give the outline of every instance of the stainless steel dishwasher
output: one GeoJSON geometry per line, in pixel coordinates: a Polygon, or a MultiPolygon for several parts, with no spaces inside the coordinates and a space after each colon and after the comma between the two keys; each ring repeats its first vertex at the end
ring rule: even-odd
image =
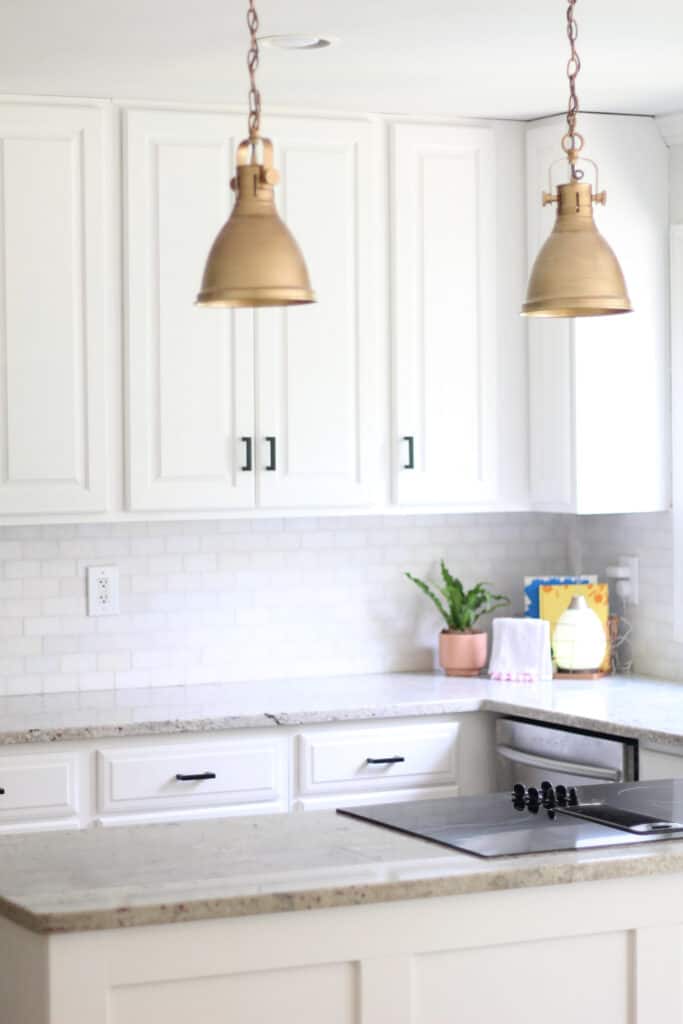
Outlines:
{"type": "Polygon", "coordinates": [[[496,725],[497,785],[499,791],[510,789],[516,783],[535,786],[546,780],[554,786],[558,784],[584,785],[595,783],[631,781],[637,779],[637,741],[628,739],[608,737],[512,718],[500,718],[496,725]]]}

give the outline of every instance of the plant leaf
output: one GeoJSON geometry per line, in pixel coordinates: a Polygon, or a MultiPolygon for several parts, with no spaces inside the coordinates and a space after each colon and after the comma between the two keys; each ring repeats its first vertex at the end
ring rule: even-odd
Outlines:
{"type": "Polygon", "coordinates": [[[452,628],[449,616],[440,599],[425,582],[417,578],[406,572],[406,577],[412,581],[432,601],[446,622],[448,627],[452,628]]]}

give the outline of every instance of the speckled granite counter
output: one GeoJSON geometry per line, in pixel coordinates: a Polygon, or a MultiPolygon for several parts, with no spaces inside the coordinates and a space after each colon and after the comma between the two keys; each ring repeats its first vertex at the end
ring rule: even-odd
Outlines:
{"type": "Polygon", "coordinates": [[[292,815],[280,815],[17,836],[0,838],[0,914],[38,934],[83,931],[303,910],[611,879],[683,872],[683,841],[665,841],[644,846],[527,856],[486,861],[326,811],[292,815]]]}
{"type": "Polygon", "coordinates": [[[221,731],[234,728],[261,727],[442,714],[481,710],[525,716],[604,733],[668,743],[683,742],[683,685],[635,677],[613,677],[598,681],[562,681],[518,684],[480,679],[447,678],[437,673],[390,673],[378,675],[329,677],[120,691],[99,691],[41,696],[4,697],[0,699],[0,744],[72,740],[122,736],[221,731]]]}

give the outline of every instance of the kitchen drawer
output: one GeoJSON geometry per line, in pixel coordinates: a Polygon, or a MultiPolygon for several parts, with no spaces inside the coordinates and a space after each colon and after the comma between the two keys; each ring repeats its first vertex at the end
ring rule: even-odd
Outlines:
{"type": "Polygon", "coordinates": [[[223,741],[100,750],[97,755],[97,804],[100,820],[118,816],[138,819],[141,815],[150,820],[190,816],[214,816],[222,814],[286,810],[288,805],[287,747],[283,737],[259,739],[239,739],[223,741]]]}
{"type": "Polygon", "coordinates": [[[54,753],[0,756],[0,789],[5,791],[0,794],[0,831],[13,831],[30,827],[62,827],[70,822],[78,824],[80,808],[79,756],[75,753],[54,753]]]}
{"type": "Polygon", "coordinates": [[[330,793],[347,793],[455,785],[458,774],[458,723],[436,724],[324,730],[301,734],[298,738],[298,796],[315,796],[330,793]]]}

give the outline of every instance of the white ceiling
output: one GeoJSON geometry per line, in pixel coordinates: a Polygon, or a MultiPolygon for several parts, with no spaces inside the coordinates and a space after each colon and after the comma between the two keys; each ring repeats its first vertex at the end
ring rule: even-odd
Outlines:
{"type": "MultiPolygon", "coordinates": [[[[563,109],[566,102],[565,0],[419,0],[257,0],[263,34],[308,32],[338,36],[342,42],[336,48],[306,52],[263,51],[260,81],[266,112],[268,105],[372,111],[528,118],[563,109]]],[[[245,101],[246,0],[0,0],[0,92],[193,100],[240,104],[245,101]]],[[[678,0],[580,0],[575,11],[580,29],[578,48],[584,64],[579,80],[579,96],[584,109],[651,114],[683,110],[683,4],[678,0]]]]}

